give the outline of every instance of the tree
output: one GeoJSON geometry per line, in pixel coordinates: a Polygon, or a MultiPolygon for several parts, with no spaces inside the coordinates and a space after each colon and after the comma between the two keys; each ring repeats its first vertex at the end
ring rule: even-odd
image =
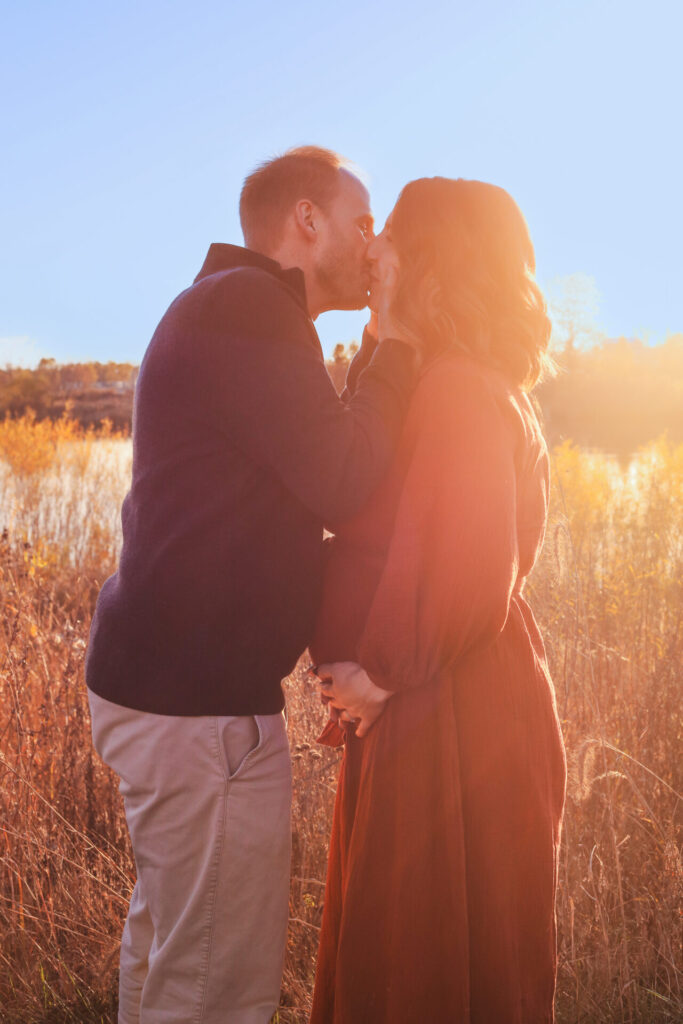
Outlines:
{"type": "Polygon", "coordinates": [[[340,394],[344,386],[347,372],[351,361],[358,350],[358,342],[352,341],[347,348],[343,343],[337,343],[333,351],[332,359],[326,361],[326,367],[336,389],[340,394]]]}
{"type": "Polygon", "coordinates": [[[0,392],[0,414],[22,415],[29,407],[40,417],[46,415],[51,403],[50,386],[46,375],[29,369],[13,369],[8,373],[3,382],[0,392]]]}
{"type": "Polygon", "coordinates": [[[605,334],[599,327],[597,321],[599,309],[599,292],[593,278],[581,272],[553,279],[547,290],[549,312],[553,325],[551,344],[553,349],[570,357],[578,350],[584,350],[604,340],[605,334]]]}

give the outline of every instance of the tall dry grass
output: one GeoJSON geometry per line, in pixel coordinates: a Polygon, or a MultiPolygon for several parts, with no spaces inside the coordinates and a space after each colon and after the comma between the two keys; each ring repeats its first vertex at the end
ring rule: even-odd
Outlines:
{"type": "Polygon", "coordinates": [[[683,646],[683,445],[673,449],[663,440],[642,451],[625,471],[615,461],[588,454],[566,443],[554,452],[553,514],[543,556],[528,589],[546,638],[569,760],[568,800],[561,860],[559,901],[560,951],[558,1014],[560,1021],[671,1021],[683,1019],[681,988],[681,913],[683,890],[680,843],[683,646]]]}
{"type": "MultiPolygon", "coordinates": [[[[660,442],[640,453],[624,471],[612,460],[565,445],[554,452],[553,508],[547,544],[528,591],[545,632],[571,764],[559,894],[560,962],[557,1007],[560,1024],[587,1022],[669,1023],[683,1019],[680,968],[682,874],[676,814],[680,807],[680,687],[683,658],[683,532],[679,518],[683,493],[683,450],[660,442]]],[[[129,446],[110,431],[83,433],[66,418],[55,426],[28,419],[0,424],[0,540],[0,688],[0,1019],[7,1024],[114,1021],[117,944],[135,874],[115,779],[92,752],[82,670],[90,615],[99,586],[115,565],[118,509],[129,474],[129,446]]],[[[312,983],[338,754],[313,743],[324,713],[299,668],[286,683],[294,775],[294,849],[287,958],[280,1024],[306,1021],[312,983]]]]}

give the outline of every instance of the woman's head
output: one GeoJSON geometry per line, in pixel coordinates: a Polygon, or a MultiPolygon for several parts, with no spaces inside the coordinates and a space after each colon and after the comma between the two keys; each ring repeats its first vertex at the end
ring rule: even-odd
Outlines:
{"type": "Polygon", "coordinates": [[[403,189],[383,233],[369,247],[369,257],[377,262],[378,269],[392,261],[398,265],[398,279],[391,313],[409,333],[420,339],[427,358],[455,347],[499,368],[516,383],[529,388],[538,380],[543,368],[551,328],[543,296],[534,278],[535,256],[525,221],[514,200],[503,189],[483,182],[436,177],[414,180],[403,189]]]}

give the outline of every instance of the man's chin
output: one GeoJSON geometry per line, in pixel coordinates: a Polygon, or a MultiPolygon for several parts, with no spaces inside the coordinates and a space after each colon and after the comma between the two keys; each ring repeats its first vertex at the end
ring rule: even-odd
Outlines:
{"type": "Polygon", "coordinates": [[[370,297],[367,291],[355,296],[341,297],[337,299],[334,305],[330,308],[342,311],[359,311],[368,307],[370,297]]]}

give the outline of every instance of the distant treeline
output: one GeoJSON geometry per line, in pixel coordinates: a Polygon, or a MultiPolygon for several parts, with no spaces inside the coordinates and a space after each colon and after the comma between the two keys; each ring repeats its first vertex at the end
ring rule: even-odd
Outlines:
{"type": "Polygon", "coordinates": [[[605,341],[582,350],[569,345],[555,355],[559,373],[541,384],[534,393],[541,407],[546,435],[552,445],[569,438],[582,446],[599,449],[625,458],[636,449],[666,433],[672,442],[683,442],[683,334],[670,335],[663,343],[650,346],[638,340],[617,339],[605,341]]]}
{"type": "Polygon", "coordinates": [[[7,367],[0,371],[0,417],[20,415],[29,408],[33,409],[39,418],[59,418],[66,410],[84,426],[97,425],[107,418],[117,430],[131,429],[133,394],[138,368],[132,364],[111,362],[105,363],[96,362],[59,364],[53,359],[42,359],[35,370],[7,367]]]}
{"type": "MultiPolygon", "coordinates": [[[[559,371],[540,385],[535,393],[542,413],[546,434],[551,445],[568,438],[579,444],[626,457],[638,447],[666,433],[673,442],[683,442],[683,334],[677,334],[652,347],[638,340],[621,339],[603,342],[581,350],[570,343],[555,356],[559,371]]],[[[8,367],[0,372],[0,416],[19,415],[31,407],[39,417],[57,418],[68,408],[72,416],[86,426],[109,419],[117,429],[130,428],[134,388],[138,368],[129,363],[99,362],[61,365],[50,359],[43,359],[35,370],[8,367]]],[[[339,344],[326,365],[338,392],[342,389],[349,361],[356,349],[355,343],[348,347],[339,344]]]]}

